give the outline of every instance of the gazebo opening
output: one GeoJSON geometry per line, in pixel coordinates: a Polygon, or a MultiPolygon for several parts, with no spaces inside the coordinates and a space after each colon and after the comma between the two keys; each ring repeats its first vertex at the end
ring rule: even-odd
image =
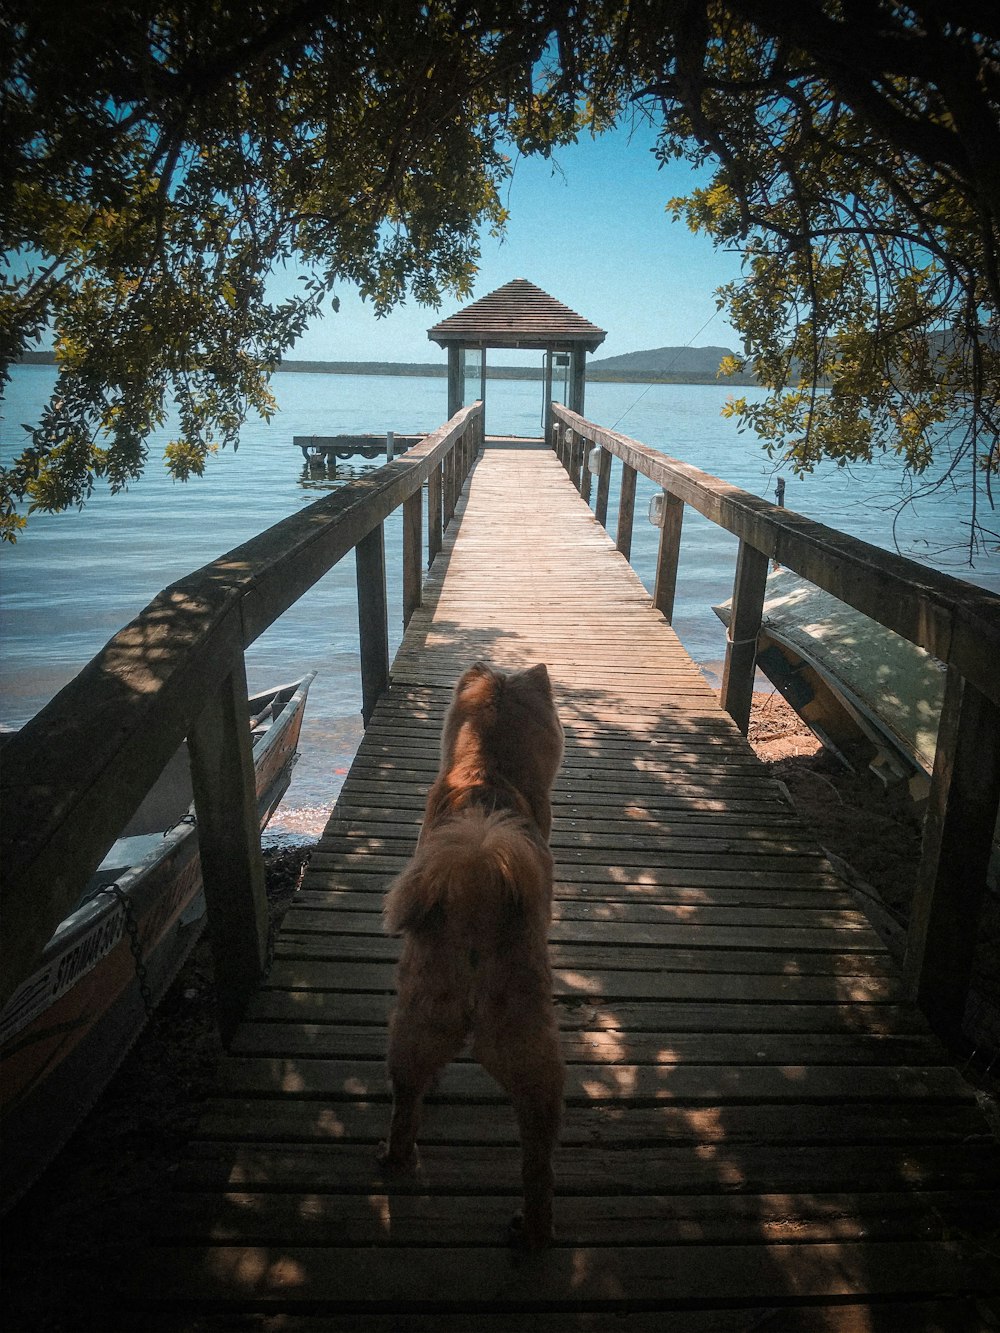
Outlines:
{"type": "Polygon", "coordinates": [[[543,352],[541,425],[547,438],[550,427],[550,404],[554,396],[582,415],[584,408],[587,351],[593,352],[604,340],[607,333],[527,280],[515,279],[429,329],[427,337],[448,350],[448,417],[475,396],[487,400],[487,352],[490,348],[537,350],[543,352]]]}

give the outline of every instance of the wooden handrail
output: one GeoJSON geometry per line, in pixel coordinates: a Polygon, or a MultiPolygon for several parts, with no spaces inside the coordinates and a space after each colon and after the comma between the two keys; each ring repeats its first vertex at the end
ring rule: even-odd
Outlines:
{"type": "Polygon", "coordinates": [[[954,667],[993,701],[1000,704],[1000,596],[867,543],[772,503],[620,434],[595,425],[556,403],[553,415],[581,439],[607,451],[749,545],[954,667]]]}
{"type": "MultiPolygon", "coordinates": [[[[3,885],[0,909],[0,1003],[32,970],[55,928],[74,907],[92,874],[185,736],[196,729],[204,710],[229,692],[236,662],[242,670],[242,651],[349,552],[378,530],[386,517],[415,494],[429,477],[431,504],[442,502],[441,468],[450,474],[450,508],[481,444],[482,404],[465,408],[398,459],[320,499],[164,590],[4,747],[0,784],[3,885]]],[[[410,606],[416,595],[412,570],[406,574],[410,606]]],[[[440,516],[431,515],[430,531],[440,541],[440,516]]]]}
{"type": "Polygon", "coordinates": [[[561,405],[552,404],[553,448],[577,486],[590,447],[601,448],[596,517],[605,526],[612,455],[623,463],[616,546],[629,556],[637,472],[663,488],[665,511],[657,563],[654,603],[670,620],[684,503],[740,538],[720,701],[743,731],[747,731],[769,559],[775,561],[938,658],[947,667],[947,680],[904,966],[908,988],[939,1032],[952,1041],[960,1036],[1000,798],[1000,596],[864,542],[763,499],[616,432],[598,426],[561,405]]]}

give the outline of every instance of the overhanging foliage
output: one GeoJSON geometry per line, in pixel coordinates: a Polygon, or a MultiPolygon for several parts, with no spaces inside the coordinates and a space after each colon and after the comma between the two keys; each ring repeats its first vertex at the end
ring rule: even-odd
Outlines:
{"type": "Polygon", "coordinates": [[[3,474],[0,521],[13,537],[27,506],[54,510],[84,501],[99,477],[118,490],[145,467],[148,435],[176,400],[181,426],[166,463],[179,478],[200,472],[213,448],[236,442],[248,411],[271,412],[268,371],[346,281],[384,312],[409,295],[424,303],[470,292],[481,227],[503,228],[500,192],[513,152],[549,152],[586,126],[599,131],[638,104],[659,118],[659,156],[718,164],[712,184],[670,204],[676,214],[745,256],[744,278],[720,294],[752,368],[771,392],[763,403],[735,399],[730,410],[799,469],[825,456],[849,462],[889,448],[920,472],[950,422],[954,467],[972,466],[981,482],[996,472],[1000,381],[1000,24],[993,6],[973,0],[688,0],[467,2],[264,0],[238,7],[214,0],[13,3],[5,7],[3,133],[5,283],[0,358],[4,368],[52,328],[61,368],[56,392],[21,457],[3,474]],[[266,300],[266,276],[283,263],[302,271],[301,293],[277,304],[266,300]]]}

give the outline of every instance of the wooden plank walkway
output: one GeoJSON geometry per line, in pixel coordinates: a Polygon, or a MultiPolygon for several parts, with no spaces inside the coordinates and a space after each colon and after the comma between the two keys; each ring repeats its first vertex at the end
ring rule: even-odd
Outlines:
{"type": "Polygon", "coordinates": [[[392,692],[379,705],[280,938],[270,975],[221,1070],[221,1086],[181,1167],[175,1209],[137,1276],[144,1329],[262,1327],[285,1330],[747,1330],[981,1329],[998,1282],[995,1209],[1000,1157],[972,1094],[910,1006],[880,941],[609,540],[548,450],[504,442],[481,458],[394,664],[392,692]],[[527,1259],[502,1245],[520,1190],[515,1120],[496,1086],[468,1060],[449,1067],[426,1110],[418,1170],[384,1181],[373,1153],[389,1122],[384,1053],[397,943],[380,931],[381,894],[413,848],[452,683],[477,656],[503,668],[548,663],[568,741],[555,796],[556,915],[551,942],[568,1069],[566,1123],[557,1160],[557,1248],[527,1259]]]}

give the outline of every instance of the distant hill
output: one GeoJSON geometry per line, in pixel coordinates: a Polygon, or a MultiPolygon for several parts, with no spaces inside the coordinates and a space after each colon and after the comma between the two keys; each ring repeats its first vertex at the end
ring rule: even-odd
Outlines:
{"type": "MultiPolygon", "coordinates": [[[[587,372],[595,378],[612,377],[668,379],[678,381],[716,381],[720,363],[723,358],[733,354],[730,348],[711,346],[705,347],[673,346],[639,351],[590,361],[587,372]]],[[[732,377],[733,382],[752,382],[752,375],[732,377]]]]}

